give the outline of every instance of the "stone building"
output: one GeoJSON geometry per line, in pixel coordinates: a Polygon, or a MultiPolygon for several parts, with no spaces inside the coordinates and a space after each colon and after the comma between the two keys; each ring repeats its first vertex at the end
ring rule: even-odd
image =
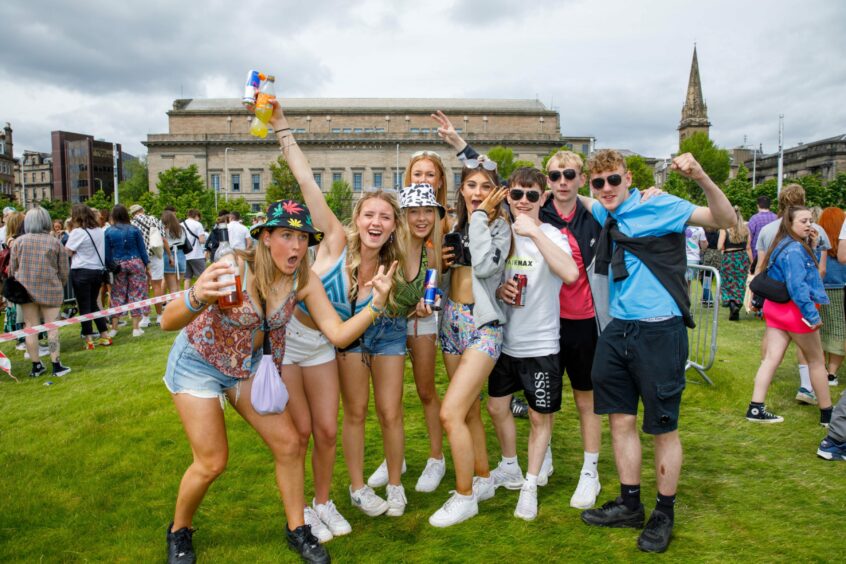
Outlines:
{"type": "MultiPolygon", "coordinates": [[[[498,144],[511,148],[516,158],[538,164],[552,150],[566,145],[587,155],[594,150],[594,137],[561,137],[559,114],[535,100],[473,99],[359,99],[304,98],[283,100],[285,111],[298,142],[308,157],[318,184],[327,193],[334,180],[345,180],[356,193],[371,187],[395,187],[401,184],[406,164],[413,153],[422,150],[437,151],[448,169],[447,181],[451,195],[462,167],[453,152],[437,135],[437,124],[429,115],[436,109],[443,109],[466,140],[483,153],[498,144]]],[[[256,211],[265,205],[265,190],[271,179],[269,165],[281,154],[272,132],[263,140],[249,134],[250,115],[237,99],[177,99],[168,113],[169,133],[147,135],[149,185],[154,191],[159,173],[172,167],[196,166],[210,188],[218,190],[223,198],[243,196],[256,211]]]]}
{"type": "MultiPolygon", "coordinates": [[[[90,135],[61,131],[51,131],[52,149],[53,181],[52,198],[76,203],[85,201],[101,188],[108,198],[114,194],[114,187],[113,143],[101,140],[96,140],[90,135]]],[[[123,155],[121,151],[121,144],[117,144],[118,164],[117,182],[123,181],[123,155]]]]}
{"type": "Polygon", "coordinates": [[[708,135],[711,123],[709,122],[707,114],[707,107],[704,101],[699,73],[697,52],[695,45],[693,54],[686,97],[681,114],[681,119],[678,127],[679,135],[679,145],[686,138],[697,132],[703,132],[708,135]]]}
{"type": "MultiPolygon", "coordinates": [[[[783,171],[785,178],[799,177],[811,174],[818,175],[825,181],[831,181],[840,173],[846,173],[846,134],[807,143],[802,143],[793,148],[784,149],[783,171]]],[[[757,181],[761,182],[771,178],[776,178],[778,173],[778,152],[759,156],[756,163],[757,181]]],[[[743,163],[751,172],[752,168],[751,157],[743,163]]]]}
{"type": "Polygon", "coordinates": [[[44,153],[32,151],[24,151],[22,158],[15,163],[15,195],[19,203],[25,204],[27,209],[32,207],[38,202],[51,200],[53,188],[53,161],[51,153],[44,153]]]}
{"type": "Polygon", "coordinates": [[[13,153],[13,132],[10,123],[6,122],[5,127],[0,133],[0,193],[13,198],[15,181],[14,174],[14,169],[15,163],[13,153]]]}

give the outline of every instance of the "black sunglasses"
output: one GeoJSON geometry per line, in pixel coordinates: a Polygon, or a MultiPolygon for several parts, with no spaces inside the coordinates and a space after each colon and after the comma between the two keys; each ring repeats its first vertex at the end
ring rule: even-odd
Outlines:
{"type": "Polygon", "coordinates": [[[612,174],[605,178],[599,177],[591,179],[591,185],[594,189],[601,190],[605,185],[606,180],[610,185],[615,187],[620,185],[622,182],[622,176],[619,174],[612,174]]]}
{"type": "Polygon", "coordinates": [[[540,192],[533,190],[511,189],[510,192],[510,198],[515,201],[521,200],[525,195],[530,203],[535,203],[539,201],[540,197],[540,192]]]}
{"type": "Polygon", "coordinates": [[[562,176],[567,180],[573,180],[577,175],[577,171],[573,169],[566,169],[562,171],[558,170],[553,170],[548,173],[548,177],[552,182],[556,182],[560,180],[562,176]]]}

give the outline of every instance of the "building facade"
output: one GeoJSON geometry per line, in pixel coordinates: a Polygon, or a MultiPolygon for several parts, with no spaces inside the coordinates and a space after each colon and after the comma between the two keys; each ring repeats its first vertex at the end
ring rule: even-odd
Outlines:
{"type": "Polygon", "coordinates": [[[13,198],[15,181],[14,172],[15,163],[13,153],[13,132],[10,123],[6,122],[4,128],[0,133],[0,193],[13,198]]]}
{"type": "MultiPolygon", "coordinates": [[[[73,203],[84,202],[101,188],[108,197],[112,197],[115,189],[114,176],[114,156],[115,144],[100,140],[95,140],[91,135],[61,131],[51,132],[53,177],[52,198],[73,203]]],[[[117,158],[117,182],[123,181],[121,144],[116,144],[117,158]]]]}
{"type": "MultiPolygon", "coordinates": [[[[798,177],[809,175],[819,175],[823,181],[831,181],[840,173],[846,173],[846,134],[798,145],[784,150],[783,173],[785,178],[798,177]]],[[[778,172],[778,152],[770,154],[758,156],[755,165],[757,181],[761,182],[771,178],[777,178],[778,172]]],[[[751,172],[753,163],[751,158],[745,160],[744,164],[751,172]]]]}
{"type": "MultiPolygon", "coordinates": [[[[414,152],[425,150],[438,152],[447,168],[447,183],[452,197],[461,166],[453,151],[437,136],[437,124],[429,115],[438,108],[444,111],[465,139],[482,153],[499,144],[513,149],[515,160],[527,160],[538,165],[551,150],[565,145],[589,155],[594,149],[593,137],[562,138],[558,113],[550,110],[537,100],[447,99],[303,99],[284,99],[285,112],[299,144],[309,159],[318,185],[327,193],[335,180],[347,181],[355,193],[371,187],[393,188],[401,185],[406,165],[414,152]]],[[[154,191],[159,173],[171,168],[195,165],[209,187],[220,192],[221,197],[244,197],[255,210],[265,207],[265,191],[271,179],[269,165],[281,155],[273,133],[263,140],[249,134],[251,115],[237,99],[177,99],[168,113],[169,131],[163,134],[149,134],[146,141],[150,187],[154,191]]]]}
{"type": "Polygon", "coordinates": [[[42,201],[48,201],[52,199],[53,185],[53,161],[51,153],[44,153],[32,151],[24,151],[23,156],[15,163],[15,196],[17,201],[29,208],[42,201]]]}

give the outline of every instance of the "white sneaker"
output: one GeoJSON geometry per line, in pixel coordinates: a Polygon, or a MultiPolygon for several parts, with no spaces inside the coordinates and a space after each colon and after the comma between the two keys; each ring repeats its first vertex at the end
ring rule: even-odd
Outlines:
{"type": "Polygon", "coordinates": [[[445,474],[445,462],[444,458],[439,459],[429,458],[426,465],[415,486],[415,490],[419,492],[433,492],[439,485],[445,474]]]}
{"type": "Polygon", "coordinates": [[[478,514],[478,504],[475,495],[463,496],[454,491],[451,491],[451,496],[429,519],[430,526],[439,527],[447,527],[461,522],[471,518],[478,514]]]}
{"type": "Polygon", "coordinates": [[[601,486],[597,475],[594,475],[588,472],[583,472],[576,489],[570,500],[570,506],[574,508],[585,509],[589,509],[595,505],[596,499],[601,489],[601,486]]]}
{"type": "MultiPolygon", "coordinates": [[[[386,460],[383,459],[382,463],[380,465],[367,480],[367,485],[373,488],[379,488],[388,485],[388,472],[386,460]]],[[[405,474],[407,470],[407,467],[405,459],[403,461],[401,473],[405,474]]]]}
{"type": "Polygon", "coordinates": [[[522,471],[518,461],[513,464],[506,464],[501,460],[499,465],[491,471],[490,476],[495,489],[503,486],[507,489],[512,490],[521,490],[524,480],[522,471]]]}
{"type": "Polygon", "coordinates": [[[24,342],[20,342],[15,347],[17,351],[26,351],[26,343],[24,342]]]}
{"type": "Polygon", "coordinates": [[[328,527],[333,536],[342,536],[350,533],[352,529],[350,524],[339,512],[332,501],[330,500],[325,504],[316,504],[313,499],[313,507],[321,521],[328,527]]]}
{"type": "MultiPolygon", "coordinates": [[[[50,355],[49,347],[45,346],[39,344],[38,353],[40,357],[45,357],[50,355]]],[[[28,352],[24,349],[25,350],[24,355],[24,360],[29,360],[30,356],[28,352]]]]}
{"type": "Polygon", "coordinates": [[[150,319],[149,316],[143,316],[140,321],[139,326],[141,328],[145,328],[149,327],[150,323],[150,319]]]}
{"type": "Polygon", "coordinates": [[[312,534],[317,538],[320,543],[325,543],[333,539],[333,535],[326,525],[322,521],[313,508],[309,506],[305,506],[304,511],[304,518],[305,524],[310,526],[312,534]]]}
{"type": "Polygon", "coordinates": [[[400,516],[403,514],[407,504],[407,499],[402,485],[395,485],[388,484],[386,489],[388,508],[386,515],[395,517],[400,516]]]}
{"type": "Polygon", "coordinates": [[[145,333],[144,330],[139,328],[140,329],[134,329],[132,332],[132,337],[139,337],[143,335],[145,333]]]}
{"type": "Polygon", "coordinates": [[[367,515],[373,517],[378,516],[384,513],[389,509],[389,503],[377,495],[370,486],[365,486],[356,491],[353,491],[351,485],[349,489],[350,493],[351,503],[367,515]]]}
{"type": "Polygon", "coordinates": [[[542,487],[547,485],[549,477],[553,474],[554,470],[552,456],[551,446],[548,446],[547,450],[546,450],[543,462],[538,475],[538,486],[542,487]]]}
{"type": "Polygon", "coordinates": [[[534,520],[537,516],[537,486],[531,486],[528,482],[524,482],[520,492],[519,498],[514,512],[514,516],[528,521],[534,520]]]}
{"type": "Polygon", "coordinates": [[[114,338],[117,336],[118,332],[116,329],[112,329],[108,331],[107,334],[109,338],[114,338]]]}
{"type": "Polygon", "coordinates": [[[490,477],[485,478],[477,476],[473,476],[473,482],[472,489],[477,502],[484,501],[494,497],[496,488],[494,485],[493,472],[490,477]]]}

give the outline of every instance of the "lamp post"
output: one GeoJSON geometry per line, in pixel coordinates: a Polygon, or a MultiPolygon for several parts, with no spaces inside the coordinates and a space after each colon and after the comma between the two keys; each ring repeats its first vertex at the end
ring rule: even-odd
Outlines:
{"type": "Polygon", "coordinates": [[[228,201],[229,190],[230,186],[230,182],[228,170],[228,159],[227,159],[229,150],[234,152],[234,149],[230,148],[231,147],[226,147],[224,153],[224,180],[226,184],[225,189],[225,200],[228,201]]]}
{"type": "Polygon", "coordinates": [[[26,195],[25,172],[25,167],[24,169],[25,161],[25,152],[21,158],[20,173],[21,171],[21,196],[22,206],[25,212],[26,210],[26,195]]]}
{"type": "Polygon", "coordinates": [[[780,195],[783,183],[783,122],[784,114],[779,114],[779,150],[777,172],[777,195],[780,195]]]}

